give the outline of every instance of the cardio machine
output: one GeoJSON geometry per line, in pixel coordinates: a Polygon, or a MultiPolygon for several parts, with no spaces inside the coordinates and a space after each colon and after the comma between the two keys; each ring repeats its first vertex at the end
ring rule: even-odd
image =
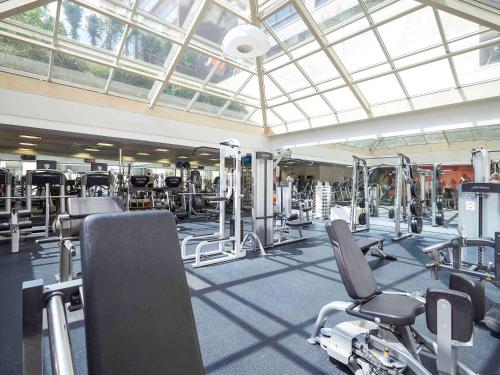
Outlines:
{"type": "Polygon", "coordinates": [[[334,250],[337,265],[345,287],[353,302],[334,301],[324,306],[321,310],[315,324],[314,331],[308,342],[313,345],[318,344],[335,360],[345,365],[356,375],[370,375],[374,374],[399,375],[410,369],[417,375],[432,375],[431,371],[422,364],[421,357],[426,351],[436,358],[437,369],[440,375],[475,374],[457,359],[457,347],[462,346],[471,346],[474,322],[480,321],[484,314],[484,289],[483,284],[467,276],[456,274],[450,275],[450,290],[428,289],[426,294],[377,291],[377,285],[370,268],[359,247],[356,243],[346,222],[342,220],[335,220],[325,226],[334,250]],[[341,323],[332,328],[323,327],[329,314],[341,310],[360,319],[341,323]],[[437,342],[431,341],[413,327],[416,317],[425,314],[428,329],[437,336],[437,342]]]}

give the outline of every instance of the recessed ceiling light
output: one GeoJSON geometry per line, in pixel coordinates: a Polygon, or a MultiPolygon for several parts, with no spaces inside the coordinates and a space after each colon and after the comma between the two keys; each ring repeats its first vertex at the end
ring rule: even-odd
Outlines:
{"type": "Polygon", "coordinates": [[[215,161],[220,161],[220,159],[216,158],[212,158],[208,160],[215,161]]]}
{"type": "Polygon", "coordinates": [[[209,156],[212,154],[204,152],[202,153],[196,154],[199,156],[209,156]]]}
{"type": "Polygon", "coordinates": [[[150,154],[149,153],[139,152],[138,151],[137,155],[144,156],[149,156],[150,154]]]}
{"type": "Polygon", "coordinates": [[[166,149],[157,148],[159,149],[155,149],[155,151],[162,152],[166,152],[170,151],[166,149]]]}
{"type": "Polygon", "coordinates": [[[26,146],[37,146],[37,144],[26,142],[19,142],[19,145],[26,146]]]}
{"type": "Polygon", "coordinates": [[[93,152],[97,152],[101,151],[99,149],[91,148],[86,148],[83,150],[93,152]]]}
{"type": "Polygon", "coordinates": [[[114,145],[115,144],[105,143],[97,143],[97,146],[109,147],[113,147],[114,145]]]}
{"type": "Polygon", "coordinates": [[[91,155],[88,153],[77,153],[73,155],[73,157],[78,158],[91,158],[91,155]]]}
{"type": "Polygon", "coordinates": [[[30,139],[42,140],[40,139],[42,138],[38,136],[26,135],[19,135],[19,138],[30,139]]]}
{"type": "Polygon", "coordinates": [[[161,159],[156,162],[160,163],[165,164],[170,164],[171,162],[170,160],[166,159],[161,159]]]}
{"type": "Polygon", "coordinates": [[[32,152],[34,150],[27,148],[18,148],[18,151],[32,152]]]}
{"type": "Polygon", "coordinates": [[[181,159],[188,159],[188,157],[186,156],[179,156],[176,158],[181,159]]]}

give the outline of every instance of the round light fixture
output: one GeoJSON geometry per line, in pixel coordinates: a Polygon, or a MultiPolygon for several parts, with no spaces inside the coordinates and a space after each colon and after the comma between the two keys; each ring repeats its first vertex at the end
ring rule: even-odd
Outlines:
{"type": "Polygon", "coordinates": [[[255,58],[263,55],[270,49],[270,44],[266,35],[261,29],[255,26],[246,24],[244,25],[240,25],[230,30],[225,36],[222,43],[222,49],[226,55],[236,58],[255,58]]]}

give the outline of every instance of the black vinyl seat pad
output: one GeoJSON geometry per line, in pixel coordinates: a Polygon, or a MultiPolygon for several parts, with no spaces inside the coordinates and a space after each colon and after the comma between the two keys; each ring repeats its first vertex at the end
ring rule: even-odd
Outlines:
{"type": "Polygon", "coordinates": [[[417,316],[425,312],[425,304],[413,298],[401,295],[393,294],[377,294],[366,302],[360,305],[360,311],[379,318],[381,323],[389,324],[399,326],[409,326],[414,324],[417,316]]]}

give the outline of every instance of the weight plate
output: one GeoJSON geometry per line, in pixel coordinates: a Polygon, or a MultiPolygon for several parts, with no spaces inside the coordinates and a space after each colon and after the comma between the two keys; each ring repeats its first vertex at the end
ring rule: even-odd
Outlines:
{"type": "Polygon", "coordinates": [[[412,197],[417,198],[421,196],[421,187],[419,182],[412,182],[411,185],[411,193],[412,197]]]}
{"type": "Polygon", "coordinates": [[[418,166],[415,164],[410,164],[410,175],[413,180],[417,180],[418,178],[418,166]]]}
{"type": "Polygon", "coordinates": [[[395,215],[395,210],[393,209],[389,209],[389,217],[390,219],[394,219],[395,215]]]}
{"type": "Polygon", "coordinates": [[[358,218],[358,223],[361,225],[365,225],[366,223],[366,215],[365,213],[361,213],[358,218]]]}
{"type": "Polygon", "coordinates": [[[365,208],[365,200],[364,198],[360,198],[359,200],[358,198],[358,206],[361,208],[365,208]]]}
{"type": "Polygon", "coordinates": [[[439,227],[440,226],[444,225],[444,213],[441,211],[440,211],[436,213],[436,223],[439,227]]]}
{"type": "Polygon", "coordinates": [[[413,198],[410,203],[410,209],[413,215],[417,216],[421,216],[422,214],[422,204],[420,200],[415,198],[413,198]]]}
{"type": "Polygon", "coordinates": [[[440,197],[439,196],[436,200],[436,207],[438,211],[442,211],[443,209],[443,199],[440,197]]]}
{"type": "Polygon", "coordinates": [[[413,233],[417,233],[418,234],[422,232],[423,227],[423,223],[422,218],[418,217],[413,217],[411,223],[411,228],[413,233]]]}

